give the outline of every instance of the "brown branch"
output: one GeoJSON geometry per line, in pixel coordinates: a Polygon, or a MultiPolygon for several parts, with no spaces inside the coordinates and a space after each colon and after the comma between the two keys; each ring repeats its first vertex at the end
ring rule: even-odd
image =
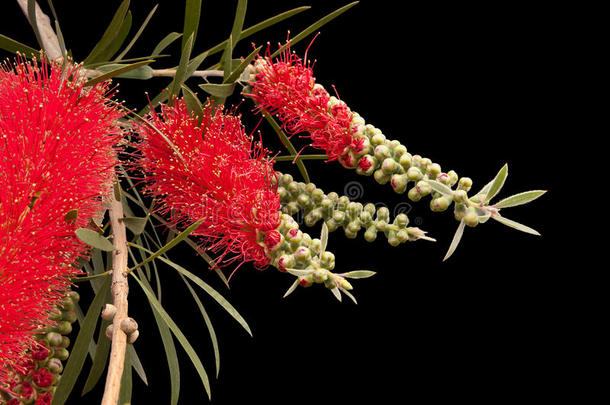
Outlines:
{"type": "Polygon", "coordinates": [[[109,210],[109,215],[113,238],[113,244],[116,249],[113,253],[112,278],[112,291],[113,303],[117,310],[113,320],[113,329],[111,350],[107,376],[102,405],[116,405],[120,392],[127,341],[127,336],[121,327],[121,322],[127,317],[128,307],[128,301],[127,262],[128,255],[125,225],[122,220],[123,216],[123,208],[121,202],[113,192],[109,210]]]}
{"type": "MultiPolygon", "coordinates": [[[[61,49],[57,35],[51,25],[50,19],[40,8],[37,2],[35,4],[35,12],[37,25],[43,48],[49,60],[54,61],[61,61],[62,57],[61,49]]],[[[29,22],[33,27],[33,23],[30,19],[28,13],[28,0],[17,0],[18,3],[29,22]]]]}

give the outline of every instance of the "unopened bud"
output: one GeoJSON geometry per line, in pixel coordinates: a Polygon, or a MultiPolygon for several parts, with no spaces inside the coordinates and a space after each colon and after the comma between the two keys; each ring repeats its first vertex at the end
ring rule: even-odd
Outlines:
{"type": "Polygon", "coordinates": [[[309,248],[303,247],[299,247],[296,251],[294,255],[297,262],[303,263],[308,262],[311,258],[311,252],[309,248]]]}
{"type": "Polygon", "coordinates": [[[435,198],[430,201],[430,209],[434,212],[441,212],[446,210],[449,206],[450,201],[447,197],[443,196],[440,196],[442,197],[435,198]]]}
{"type": "Polygon", "coordinates": [[[432,190],[430,183],[426,181],[419,181],[416,185],[417,192],[422,196],[428,195],[432,190]]]}
{"type": "Polygon", "coordinates": [[[392,158],[388,158],[384,159],[381,166],[381,170],[387,175],[390,175],[396,171],[397,165],[394,159],[392,158]]]}
{"type": "Polygon", "coordinates": [[[467,226],[471,227],[475,227],[478,223],[479,221],[478,216],[474,210],[469,210],[464,217],[464,221],[467,226]]]}
{"type": "Polygon", "coordinates": [[[106,329],[105,332],[105,334],[107,338],[112,340],[114,331],[114,326],[113,324],[109,324],[106,329]]]}
{"type": "Polygon", "coordinates": [[[432,163],[426,167],[426,170],[430,177],[434,179],[441,174],[441,167],[440,165],[436,163],[432,163]]]}
{"type": "Polygon", "coordinates": [[[391,185],[395,192],[401,194],[403,194],[406,190],[408,182],[408,176],[405,174],[394,174],[391,179],[391,185]]]}
{"type": "Polygon", "coordinates": [[[70,322],[66,321],[61,321],[57,326],[57,330],[61,335],[65,335],[70,334],[72,330],[72,326],[70,322]]]}
{"type": "Polygon", "coordinates": [[[111,321],[114,317],[116,313],[117,309],[113,304],[106,303],[108,304],[105,304],[101,313],[101,316],[103,320],[111,321]]]}
{"type": "Polygon", "coordinates": [[[52,347],[56,347],[61,345],[62,341],[62,337],[59,333],[55,332],[50,332],[46,334],[46,339],[50,346],[52,347]]]}
{"type": "Polygon", "coordinates": [[[364,233],[364,237],[367,242],[374,242],[377,236],[377,232],[374,230],[372,229],[376,229],[373,227],[371,228],[370,228],[364,233]]]}
{"type": "Polygon", "coordinates": [[[69,352],[67,349],[63,348],[59,348],[55,350],[54,357],[60,360],[64,361],[68,359],[69,357],[69,352]]]}
{"type": "Polygon", "coordinates": [[[401,155],[399,159],[399,163],[404,169],[408,169],[411,167],[412,161],[412,157],[409,153],[405,153],[401,155]]]}
{"type": "Polygon", "coordinates": [[[129,335],[133,333],[137,330],[138,330],[138,325],[136,321],[132,318],[131,317],[127,317],[121,321],[120,326],[121,330],[127,335],[129,335]]]}
{"type": "Polygon", "coordinates": [[[70,291],[69,295],[72,300],[74,303],[78,303],[80,300],[80,296],[78,292],[74,291],[70,291]]]}
{"type": "Polygon", "coordinates": [[[63,366],[61,360],[60,360],[56,358],[51,358],[53,359],[50,359],[46,366],[47,368],[50,372],[55,374],[60,373],[63,371],[63,366]]]}
{"type": "Polygon", "coordinates": [[[456,190],[453,195],[453,200],[457,203],[465,203],[468,198],[467,193],[465,190],[461,189],[457,190],[456,190]]]}
{"type": "Polygon", "coordinates": [[[313,279],[312,275],[308,275],[304,276],[300,276],[298,277],[299,283],[301,286],[306,288],[311,286],[313,283],[313,279]]]}
{"type": "Polygon", "coordinates": [[[353,290],[353,286],[345,279],[340,279],[339,282],[339,286],[346,290],[353,290]]]}
{"type": "Polygon", "coordinates": [[[136,330],[135,331],[127,336],[127,342],[128,344],[132,344],[136,341],[139,336],[139,332],[140,331],[136,330]]]}
{"type": "Polygon", "coordinates": [[[313,281],[317,283],[321,283],[327,280],[328,278],[328,271],[321,269],[315,270],[312,275],[313,281]]]}
{"type": "Polygon", "coordinates": [[[466,191],[469,191],[472,186],[472,181],[471,179],[467,177],[464,177],[460,179],[458,185],[458,189],[466,191]]]}
{"type": "Polygon", "coordinates": [[[288,268],[293,268],[295,264],[295,259],[293,255],[283,255],[279,258],[278,263],[278,269],[283,272],[286,272],[288,268]]]}
{"type": "Polygon", "coordinates": [[[421,171],[416,167],[412,167],[407,170],[407,176],[410,181],[416,181],[422,178],[423,177],[421,171]]]}

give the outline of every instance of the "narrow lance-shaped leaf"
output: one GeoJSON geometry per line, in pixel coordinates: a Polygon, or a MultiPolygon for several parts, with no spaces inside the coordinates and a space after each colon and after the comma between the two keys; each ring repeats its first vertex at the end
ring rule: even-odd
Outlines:
{"type": "Polygon", "coordinates": [[[12,53],[20,53],[29,58],[33,56],[39,55],[39,51],[26,45],[19,42],[8,37],[4,35],[0,34],[0,49],[2,49],[12,53]]]}
{"type": "Polygon", "coordinates": [[[186,85],[182,85],[182,90],[183,98],[185,102],[187,109],[195,116],[200,118],[203,114],[203,107],[201,103],[196,96],[186,85]]]}
{"type": "Polygon", "coordinates": [[[335,287],[330,290],[333,294],[337,300],[341,302],[342,300],[341,294],[339,288],[335,287]]]}
{"type": "Polygon", "coordinates": [[[347,278],[358,279],[367,278],[372,276],[376,274],[376,272],[368,270],[354,270],[356,271],[352,271],[345,273],[339,274],[339,275],[347,278]]]}
{"type": "Polygon", "coordinates": [[[499,215],[495,215],[491,217],[491,218],[505,225],[513,228],[523,232],[538,236],[540,236],[540,233],[534,229],[525,225],[519,223],[499,215]]]}
{"type": "Polygon", "coordinates": [[[284,298],[285,298],[291,294],[291,293],[295,291],[299,284],[299,280],[297,277],[289,289],[286,292],[283,297],[284,298]]]}
{"type": "Polygon", "coordinates": [[[61,52],[64,59],[67,55],[67,51],[64,38],[61,30],[58,17],[55,9],[52,0],[47,0],[48,5],[51,10],[54,20],[55,29],[60,47],[61,52]]]}
{"type": "MultiPolygon", "coordinates": [[[[293,45],[299,42],[323,26],[348,10],[352,7],[359,3],[359,1],[355,1],[342,7],[327,15],[313,24],[308,27],[293,38],[289,41],[291,45],[293,45]]],[[[275,58],[285,47],[286,45],[281,47],[271,55],[271,58],[275,58]]]]}
{"type": "Polygon", "coordinates": [[[500,170],[494,179],[491,186],[488,191],[485,199],[487,203],[500,191],[504,184],[507,177],[508,171],[508,166],[506,163],[500,170]]]}
{"type": "Polygon", "coordinates": [[[505,208],[517,206],[521,205],[526,204],[538,198],[547,192],[546,190],[533,190],[516,194],[506,198],[500,201],[493,206],[499,208],[505,208]]]}
{"type": "Polygon", "coordinates": [[[233,70],[224,82],[227,83],[232,83],[238,80],[246,68],[261,50],[262,46],[260,46],[253,51],[240,63],[235,70],[233,70]]]}
{"type": "Polygon", "coordinates": [[[323,222],[321,231],[320,244],[320,258],[325,251],[327,246],[329,234],[328,226],[327,226],[326,222],[323,222]]]}
{"type": "Polygon", "coordinates": [[[37,4],[35,0],[27,0],[27,12],[28,18],[33,29],[35,36],[40,47],[44,49],[43,42],[42,42],[39,30],[38,25],[36,14],[36,8],[37,4]]]}
{"type": "Polygon", "coordinates": [[[97,62],[102,60],[98,57],[107,49],[118,34],[128,11],[130,0],[124,0],[118,8],[99,42],[94,47],[88,56],[85,58],[84,63],[86,67],[91,63],[97,62]]]}
{"type": "Polygon", "coordinates": [[[99,55],[97,59],[103,61],[107,61],[111,60],[114,54],[116,54],[125,41],[131,29],[132,23],[132,14],[129,9],[123,21],[117,34],[111,41],[107,47],[99,55]]]}
{"type": "Polygon", "coordinates": [[[237,6],[233,24],[231,34],[232,42],[231,46],[233,50],[240,38],[246,13],[247,5],[247,0],[238,0],[238,4],[237,6]]]}
{"type": "Polygon", "coordinates": [[[453,238],[450,246],[443,260],[444,261],[451,257],[452,253],[453,254],[460,242],[465,228],[465,224],[464,220],[462,220],[459,225],[453,238]]]}
{"type": "Polygon", "coordinates": [[[148,221],[148,217],[123,217],[122,221],[130,231],[136,235],[140,235],[144,230],[148,221]]]}
{"type": "Polygon", "coordinates": [[[131,357],[129,352],[125,352],[123,373],[121,380],[121,385],[119,395],[119,404],[130,404],[132,395],[132,370],[131,357]]]}
{"type": "Polygon", "coordinates": [[[427,180],[427,181],[430,185],[432,189],[433,190],[444,195],[452,196],[453,195],[453,191],[451,188],[444,184],[434,180],[427,180]]]}
{"type": "Polygon", "coordinates": [[[182,50],[184,50],[190,37],[194,37],[189,47],[193,48],[192,47],[196,38],[201,14],[201,0],[186,0],[185,9],[185,14],[183,30],[182,46],[182,50]]]}
{"type": "Polygon", "coordinates": [[[111,283],[111,278],[107,278],[90,305],[72,349],[70,356],[63,372],[61,380],[53,396],[52,405],[63,405],[71,392],[77,379],[81,372],[87,355],[89,343],[92,341],[101,308],[107,296],[111,283]]]}
{"type": "Polygon", "coordinates": [[[200,84],[199,87],[209,94],[215,97],[221,98],[225,98],[231,95],[234,91],[235,87],[235,83],[224,83],[222,84],[208,83],[206,84],[200,84]]]}
{"type": "Polygon", "coordinates": [[[347,290],[341,287],[339,287],[341,292],[347,296],[356,304],[358,304],[358,303],[355,297],[347,290]]]}
{"type": "Polygon", "coordinates": [[[129,51],[136,42],[146,27],[148,23],[156,11],[159,5],[155,5],[152,10],[151,10],[138,30],[128,45],[124,49],[115,59],[115,61],[120,61],[129,51]]]}
{"type": "Polygon", "coordinates": [[[180,33],[175,32],[171,32],[164,37],[155,47],[151,54],[152,56],[156,56],[161,54],[166,48],[176,40],[181,37],[182,37],[182,34],[180,33]]]}
{"type": "Polygon", "coordinates": [[[114,251],[114,246],[109,240],[98,233],[90,229],[84,228],[80,228],[75,231],[77,237],[83,242],[95,248],[105,251],[114,251]]]}
{"type": "Polygon", "coordinates": [[[142,283],[143,283],[133,272],[131,275],[141,287],[149,301],[172,332],[187,354],[198,373],[209,399],[211,396],[209,379],[202,363],[200,359],[184,334],[157,300],[152,292],[145,287],[142,283]]]}
{"type": "Polygon", "coordinates": [[[169,96],[170,104],[172,101],[172,97],[178,94],[179,90],[186,79],[186,74],[187,66],[189,61],[193,43],[194,39],[192,33],[187,39],[183,47],[179,64],[175,74],[174,78],[170,87],[170,92],[169,96]]]}
{"type": "Polygon", "coordinates": [[[130,71],[149,64],[155,60],[146,60],[131,64],[112,70],[94,78],[86,82],[84,86],[91,86],[98,83],[103,82],[116,76],[126,73],[130,71]]]}

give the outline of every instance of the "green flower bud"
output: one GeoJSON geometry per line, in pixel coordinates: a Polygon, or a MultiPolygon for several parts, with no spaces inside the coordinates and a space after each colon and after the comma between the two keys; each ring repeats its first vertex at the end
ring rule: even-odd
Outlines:
{"type": "Polygon", "coordinates": [[[70,334],[72,330],[72,326],[70,322],[66,321],[61,321],[57,326],[57,330],[60,334],[65,335],[66,335],[70,334]]]}
{"type": "Polygon", "coordinates": [[[464,221],[467,226],[471,227],[475,227],[478,223],[479,221],[478,216],[474,210],[468,210],[468,211],[464,217],[464,221]]]}
{"type": "Polygon", "coordinates": [[[292,183],[287,183],[286,187],[287,191],[291,193],[292,194],[298,194],[299,190],[299,188],[297,182],[290,182],[292,183]]]}
{"type": "Polygon", "coordinates": [[[417,187],[414,187],[409,190],[408,194],[407,194],[409,199],[415,202],[419,201],[422,197],[422,195],[418,193],[417,187]]]}
{"type": "Polygon", "coordinates": [[[302,193],[304,194],[299,194],[297,198],[297,201],[300,206],[305,208],[309,206],[311,202],[309,195],[302,193]]]}
{"type": "Polygon", "coordinates": [[[60,360],[56,358],[51,358],[53,359],[49,359],[49,361],[46,366],[47,369],[52,373],[57,374],[62,372],[63,370],[63,366],[61,360],[60,360]]]}
{"type": "Polygon", "coordinates": [[[333,218],[331,218],[326,221],[326,222],[329,232],[332,232],[338,229],[339,225],[333,218]]]}
{"type": "Polygon", "coordinates": [[[379,231],[383,232],[386,230],[387,226],[388,225],[386,221],[382,220],[378,220],[375,222],[375,226],[378,232],[379,231]]]}
{"type": "Polygon", "coordinates": [[[300,208],[297,202],[293,201],[291,201],[284,207],[289,215],[293,215],[298,212],[300,208]]]}
{"type": "Polygon", "coordinates": [[[289,174],[283,174],[280,181],[284,184],[289,184],[293,182],[293,176],[289,174]]]}
{"type": "Polygon", "coordinates": [[[391,179],[391,185],[395,192],[401,194],[403,194],[406,190],[408,182],[408,176],[405,174],[394,174],[391,179]]]}
{"type": "Polygon", "coordinates": [[[407,173],[406,173],[409,180],[410,181],[415,181],[420,180],[423,176],[421,171],[416,167],[410,167],[407,171],[407,173]]]}
{"type": "Polygon", "coordinates": [[[444,196],[440,196],[442,197],[435,198],[430,201],[430,209],[434,212],[441,212],[446,210],[449,206],[450,202],[449,198],[448,198],[444,196]]]}
{"type": "Polygon", "coordinates": [[[322,201],[325,195],[324,194],[323,190],[317,188],[312,191],[311,196],[314,201],[319,203],[320,202],[322,201]]]}
{"type": "Polygon", "coordinates": [[[396,234],[396,236],[398,240],[400,243],[404,243],[408,241],[409,239],[409,235],[406,229],[400,229],[396,234]]]}
{"type": "Polygon", "coordinates": [[[306,215],[304,219],[307,226],[312,226],[318,221],[322,218],[321,210],[318,208],[319,209],[315,209],[308,214],[306,215]]]}
{"type": "Polygon", "coordinates": [[[383,220],[387,222],[389,219],[389,214],[390,216],[389,209],[386,207],[380,207],[377,211],[377,219],[379,219],[383,220]]]}
{"type": "Polygon", "coordinates": [[[335,288],[338,286],[333,278],[328,278],[324,283],[326,288],[331,289],[335,288]]]}
{"type": "Polygon", "coordinates": [[[316,190],[316,188],[315,184],[311,183],[307,183],[306,185],[305,183],[304,191],[310,194],[313,193],[314,190],[316,190]]]}
{"type": "Polygon", "coordinates": [[[403,213],[402,213],[400,214],[399,214],[395,217],[394,224],[402,228],[403,227],[407,226],[409,222],[409,219],[407,215],[403,213]]]}
{"type": "Polygon", "coordinates": [[[335,192],[330,192],[327,196],[330,200],[335,201],[339,198],[338,194],[335,192]]]}
{"type": "Polygon", "coordinates": [[[341,224],[345,219],[345,213],[342,211],[335,211],[332,218],[339,224],[341,224]]]}
{"type": "Polygon", "coordinates": [[[70,297],[67,297],[62,300],[60,305],[63,311],[68,311],[74,309],[74,303],[70,297]]]}
{"type": "Polygon", "coordinates": [[[78,303],[80,300],[80,296],[78,292],[74,291],[70,291],[69,295],[72,300],[74,303],[78,303]]]}
{"type": "Polygon", "coordinates": [[[407,170],[411,167],[412,161],[412,157],[409,153],[405,153],[401,155],[399,159],[399,164],[406,170],[407,170]]]}
{"type": "Polygon", "coordinates": [[[422,196],[429,195],[432,190],[431,185],[426,181],[419,181],[416,185],[417,192],[422,196]]]}
{"type": "Polygon", "coordinates": [[[347,290],[353,290],[353,287],[346,279],[342,278],[340,279],[339,280],[339,286],[344,289],[347,290]]]}
{"type": "Polygon", "coordinates": [[[347,209],[347,206],[350,202],[349,198],[346,196],[342,196],[338,198],[337,203],[337,209],[344,211],[347,209]]]}
{"type": "Polygon", "coordinates": [[[357,232],[353,232],[353,231],[346,227],[345,229],[344,227],[344,233],[347,238],[351,239],[355,239],[357,236],[357,232]]]}
{"type": "Polygon", "coordinates": [[[357,221],[353,221],[349,223],[346,229],[348,231],[351,233],[357,234],[361,227],[360,223],[357,221]]]}
{"type": "Polygon", "coordinates": [[[77,317],[75,309],[70,311],[63,311],[62,314],[62,319],[68,322],[73,323],[76,321],[77,317]]]}
{"type": "Polygon", "coordinates": [[[372,242],[376,240],[377,234],[376,229],[375,227],[371,227],[367,229],[368,230],[364,233],[364,237],[367,242],[372,242]]]}
{"type": "Polygon", "coordinates": [[[313,281],[316,283],[321,283],[327,280],[328,278],[328,271],[323,269],[319,269],[315,271],[314,271],[312,275],[313,277],[313,281]]]}
{"type": "Polygon", "coordinates": [[[385,184],[390,180],[390,176],[384,173],[382,170],[379,169],[374,172],[374,179],[380,184],[385,184]]]}
{"type": "Polygon", "coordinates": [[[458,174],[454,171],[452,170],[447,173],[447,174],[449,178],[449,183],[452,187],[458,180],[458,174]]]}
{"type": "Polygon", "coordinates": [[[368,225],[372,220],[372,216],[370,212],[366,211],[362,211],[359,216],[359,219],[363,225],[368,225]]]}
{"type": "Polygon", "coordinates": [[[316,252],[318,252],[320,251],[321,243],[320,239],[316,238],[314,238],[311,243],[310,246],[310,248],[316,252]]]}
{"type": "Polygon", "coordinates": [[[397,164],[393,158],[387,158],[382,162],[381,169],[384,173],[389,175],[393,173],[394,173],[397,168],[397,164]]]}
{"type": "Polygon", "coordinates": [[[62,336],[62,340],[60,346],[64,348],[68,348],[70,344],[70,338],[66,336],[62,336]]]}
{"type": "Polygon", "coordinates": [[[363,204],[356,202],[350,202],[347,206],[347,211],[351,218],[355,217],[359,215],[363,208],[363,204]]]}
{"type": "Polygon", "coordinates": [[[450,180],[449,176],[445,173],[441,173],[436,177],[436,181],[448,186],[450,185],[450,180]]]}
{"type": "Polygon", "coordinates": [[[60,346],[62,342],[62,337],[59,333],[55,332],[50,332],[46,334],[45,338],[49,345],[49,346],[54,347],[60,346]]]}
{"type": "Polygon", "coordinates": [[[329,212],[330,209],[334,207],[334,202],[328,198],[324,198],[320,203],[320,208],[325,212],[329,212]]]}
{"type": "Polygon", "coordinates": [[[466,202],[468,198],[467,193],[465,190],[459,189],[461,190],[456,190],[453,195],[453,200],[457,203],[464,203],[466,202]]]}
{"type": "Polygon", "coordinates": [[[321,263],[328,269],[330,270],[334,269],[335,263],[335,256],[332,252],[326,251],[324,252],[323,252],[320,258],[321,263]]]}
{"type": "Polygon", "coordinates": [[[432,164],[432,161],[428,158],[423,158],[420,163],[420,166],[424,169],[428,169],[426,168],[432,164]]]}
{"type": "Polygon", "coordinates": [[[431,163],[433,164],[428,165],[426,169],[427,172],[429,176],[433,179],[435,179],[441,172],[441,167],[440,165],[436,163],[431,163]]]}
{"type": "Polygon", "coordinates": [[[375,214],[376,210],[375,205],[371,203],[367,203],[364,207],[364,209],[365,211],[370,213],[371,215],[375,214]]]}
{"type": "Polygon", "coordinates": [[[311,259],[311,251],[309,248],[303,247],[299,247],[294,254],[296,261],[300,263],[305,263],[310,261],[311,259]]]}
{"type": "Polygon", "coordinates": [[[377,160],[382,161],[386,159],[391,157],[391,151],[389,147],[385,145],[378,145],[377,147],[376,145],[374,152],[374,156],[377,160]]]}
{"type": "Polygon", "coordinates": [[[64,361],[68,359],[69,357],[69,352],[67,349],[63,348],[59,348],[55,350],[55,352],[54,357],[60,360],[64,361]]]}
{"type": "Polygon", "coordinates": [[[454,215],[456,220],[461,221],[464,217],[466,213],[466,208],[465,204],[456,204],[454,210],[454,215]]]}
{"type": "Polygon", "coordinates": [[[407,150],[405,146],[401,144],[397,144],[393,149],[394,155],[397,159],[403,155],[407,152],[407,150]]]}
{"type": "Polygon", "coordinates": [[[386,138],[385,135],[382,134],[380,130],[377,130],[373,136],[371,138],[371,142],[373,146],[376,146],[381,145],[385,142],[386,138]]]}
{"type": "Polygon", "coordinates": [[[296,262],[294,256],[295,255],[289,255],[285,254],[280,257],[277,261],[277,265],[276,266],[280,271],[285,272],[286,272],[288,268],[294,268],[296,262]]]}
{"type": "Polygon", "coordinates": [[[464,177],[460,179],[458,185],[458,189],[466,191],[469,191],[472,186],[472,181],[471,179],[467,177],[464,177]]]}
{"type": "Polygon", "coordinates": [[[398,246],[400,243],[400,241],[397,236],[397,232],[392,230],[388,232],[388,241],[391,246],[398,246]]]}

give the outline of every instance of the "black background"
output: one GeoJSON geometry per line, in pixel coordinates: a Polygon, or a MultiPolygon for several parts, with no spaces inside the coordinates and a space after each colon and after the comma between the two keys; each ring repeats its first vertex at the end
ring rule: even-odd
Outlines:
{"type": "MultiPolygon", "coordinates": [[[[510,172],[502,197],[530,189],[550,189],[546,196],[527,206],[512,208],[504,215],[538,229],[543,237],[528,236],[492,221],[467,231],[461,245],[450,261],[441,262],[457,225],[451,212],[431,214],[426,202],[412,203],[411,221],[437,239],[437,243],[420,241],[391,249],[382,237],[374,243],[346,239],[341,231],[331,234],[329,247],[337,256],[337,270],[365,268],[379,272],[374,278],[354,282],[358,306],[347,300],[339,304],[325,288],[299,289],[288,298],[281,298],[293,279],[272,269],[262,273],[244,265],[232,279],[229,291],[187,247],[174,250],[176,260],[201,276],[222,292],[247,320],[253,331],[252,339],[206,295],[201,297],[212,317],[220,343],[221,365],[219,380],[215,380],[212,349],[201,317],[180,279],[169,268],[163,275],[163,304],[192,341],[212,378],[212,400],[216,404],[309,402],[321,404],[373,400],[377,403],[429,403],[447,399],[489,403],[548,399],[550,395],[563,395],[569,387],[564,381],[569,353],[565,319],[572,316],[568,269],[569,253],[557,245],[567,234],[556,215],[559,178],[552,170],[565,155],[556,148],[567,130],[563,87],[556,85],[566,77],[564,45],[569,41],[570,21],[560,20],[556,6],[501,4],[446,4],[438,2],[404,2],[366,0],[323,28],[310,50],[318,81],[330,89],[333,84],[343,101],[391,138],[400,140],[411,153],[417,153],[473,179],[477,189],[491,179],[506,161],[510,172]]],[[[138,286],[131,286],[130,314],[139,321],[141,336],[136,345],[149,379],[148,388],[135,377],[133,403],[169,403],[169,383],[165,355],[150,310],[138,286]]],[[[77,61],[85,57],[103,31],[120,1],[82,2],[55,1],[65,38],[77,61]]],[[[294,35],[346,1],[257,1],[250,1],[245,27],[295,6],[312,5],[312,9],[238,44],[235,55],[248,55],[252,45],[283,41],[289,28],[294,35]]],[[[357,181],[365,190],[358,202],[386,202],[391,209],[407,198],[333,163],[312,162],[307,164],[313,181],[327,191],[343,193],[346,184],[357,181]]],[[[236,2],[204,1],[194,55],[227,38],[236,2]]],[[[155,17],[129,56],[144,56],[170,31],[182,31],[183,1],[161,1],[155,17]]],[[[2,5],[2,33],[32,45],[36,42],[15,2],[2,5]]],[[[144,82],[122,80],[119,97],[129,106],[140,107],[146,102],[145,91],[155,94],[169,81],[155,79],[144,82]]],[[[180,403],[200,403],[208,401],[194,369],[179,347],[183,383],[180,403]]],[[[134,27],[138,26],[155,2],[133,0],[134,27]]],[[[253,129],[258,119],[250,117],[251,104],[247,101],[240,106],[247,128],[253,129]]],[[[178,42],[168,49],[175,57],[157,62],[155,67],[172,67],[177,62],[178,42]]],[[[277,150],[279,144],[269,127],[260,126],[268,146],[277,150]]],[[[96,403],[103,388],[101,382],[94,393],[70,403],[96,403]]],[[[277,163],[277,169],[299,175],[288,163],[277,163]]],[[[294,48],[301,54],[309,42],[309,38],[294,48]]],[[[217,62],[218,54],[203,66],[217,62]]],[[[316,236],[319,227],[308,230],[316,236]]]]}

